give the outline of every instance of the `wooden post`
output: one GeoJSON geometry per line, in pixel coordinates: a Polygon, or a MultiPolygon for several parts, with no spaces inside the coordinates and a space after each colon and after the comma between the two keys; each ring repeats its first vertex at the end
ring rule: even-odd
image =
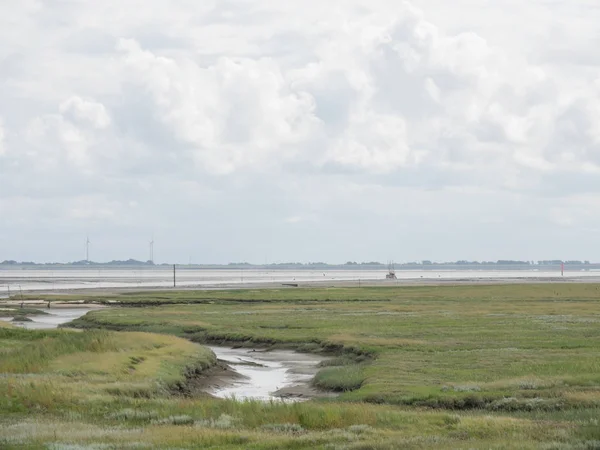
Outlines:
{"type": "Polygon", "coordinates": [[[173,286],[175,289],[176,285],[176,266],[174,263],[173,268],[173,286]]]}

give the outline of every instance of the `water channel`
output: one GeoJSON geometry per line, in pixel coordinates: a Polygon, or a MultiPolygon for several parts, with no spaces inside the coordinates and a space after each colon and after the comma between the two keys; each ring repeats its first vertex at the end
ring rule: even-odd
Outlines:
{"type": "MultiPolygon", "coordinates": [[[[318,355],[306,354],[284,350],[270,351],[248,348],[233,348],[214,346],[209,347],[215,353],[218,359],[231,367],[239,375],[227,379],[208,388],[208,393],[220,398],[252,399],[268,401],[286,399],[294,401],[304,400],[324,394],[310,387],[310,382],[318,370],[319,363],[327,358],[318,355]]],[[[29,316],[31,322],[10,322],[16,326],[28,329],[52,329],[81,317],[97,308],[80,307],[82,308],[51,308],[41,310],[47,314],[29,316]]]]}

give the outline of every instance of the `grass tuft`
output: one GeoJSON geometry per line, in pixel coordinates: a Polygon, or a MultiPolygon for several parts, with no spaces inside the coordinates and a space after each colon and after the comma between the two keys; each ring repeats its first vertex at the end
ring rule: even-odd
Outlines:
{"type": "Polygon", "coordinates": [[[168,425],[185,426],[194,424],[194,420],[192,417],[185,415],[179,415],[175,416],[171,416],[158,420],[154,420],[152,423],[155,425],[168,425]]]}
{"type": "Polygon", "coordinates": [[[313,381],[314,386],[326,390],[337,392],[347,392],[359,389],[365,381],[364,368],[361,366],[352,365],[354,366],[332,367],[323,369],[318,372],[313,381]]]}

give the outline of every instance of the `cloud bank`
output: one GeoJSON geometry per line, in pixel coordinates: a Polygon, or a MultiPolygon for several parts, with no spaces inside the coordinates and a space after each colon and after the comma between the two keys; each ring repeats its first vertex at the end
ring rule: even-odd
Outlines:
{"type": "Polygon", "coordinates": [[[86,2],[29,0],[0,7],[0,258],[79,260],[86,232],[94,236],[96,259],[145,257],[148,238],[155,233],[157,259],[202,262],[302,260],[557,258],[595,259],[590,244],[599,243],[600,215],[593,209],[600,197],[600,64],[593,43],[600,41],[596,27],[600,12],[591,2],[577,7],[561,1],[550,7],[538,0],[525,6],[512,2],[505,10],[485,9],[469,0],[461,0],[451,9],[440,0],[405,2],[355,0],[341,4],[311,1],[274,5],[266,0],[197,2],[120,1],[86,2]],[[548,10],[565,18],[559,29],[548,10]]]}

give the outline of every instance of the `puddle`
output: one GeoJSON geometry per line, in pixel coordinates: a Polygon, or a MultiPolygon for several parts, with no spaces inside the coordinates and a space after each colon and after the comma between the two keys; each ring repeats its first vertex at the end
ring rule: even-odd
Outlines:
{"type": "Polygon", "coordinates": [[[310,386],[310,382],[317,372],[319,363],[327,359],[318,355],[306,354],[283,350],[271,351],[244,348],[238,349],[211,346],[210,349],[216,354],[218,358],[226,363],[241,376],[225,386],[215,387],[208,392],[220,398],[235,398],[239,400],[249,399],[269,401],[286,399],[296,401],[307,400],[324,394],[310,386]]]}
{"type": "Polygon", "coordinates": [[[96,309],[94,308],[66,308],[54,309],[53,308],[40,310],[46,313],[42,315],[31,315],[27,317],[32,321],[30,322],[20,322],[10,321],[11,324],[18,327],[28,329],[51,329],[56,328],[60,325],[70,322],[96,309]]]}

